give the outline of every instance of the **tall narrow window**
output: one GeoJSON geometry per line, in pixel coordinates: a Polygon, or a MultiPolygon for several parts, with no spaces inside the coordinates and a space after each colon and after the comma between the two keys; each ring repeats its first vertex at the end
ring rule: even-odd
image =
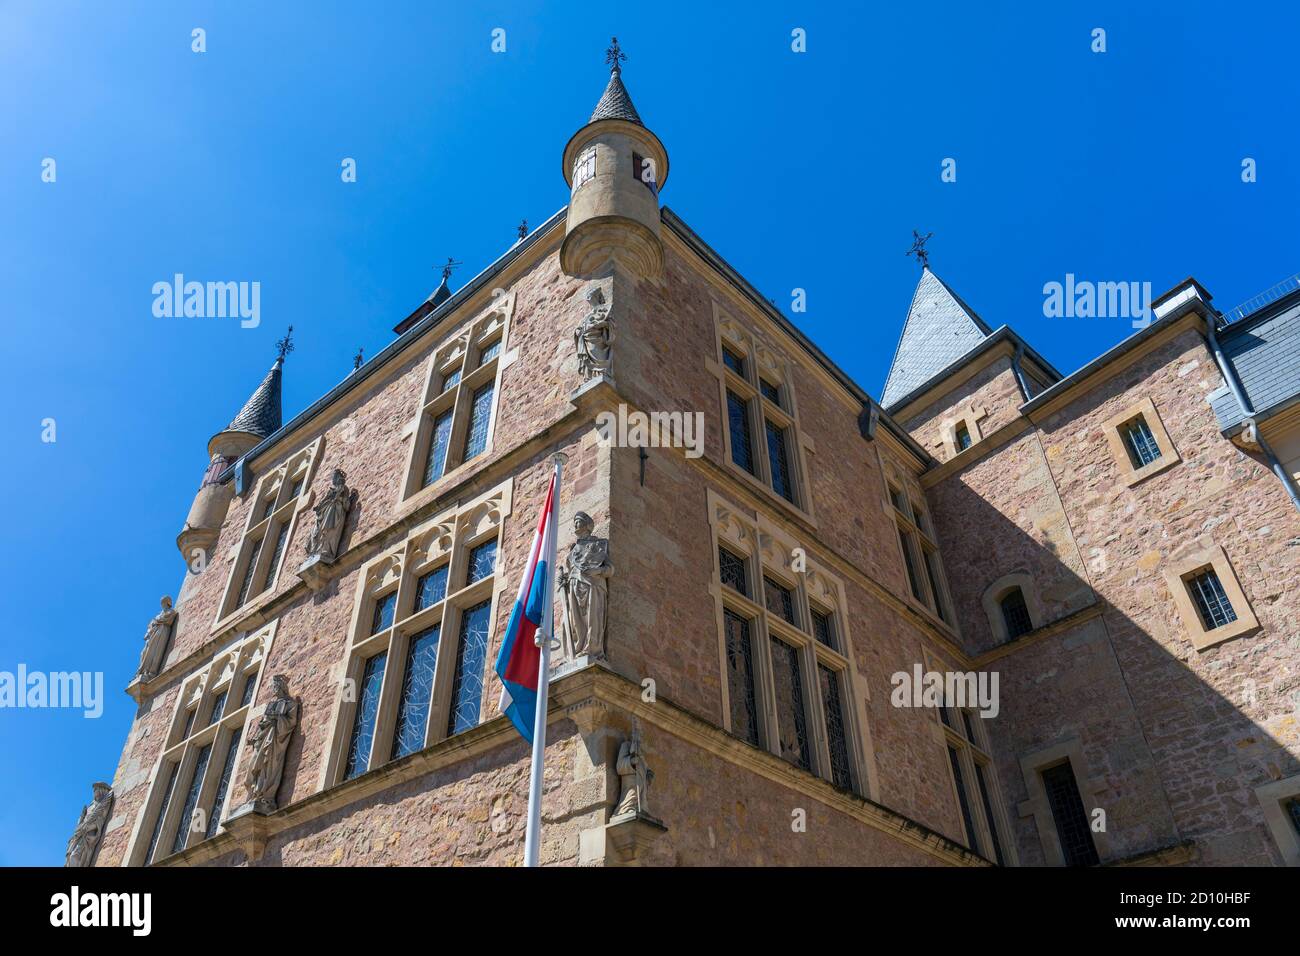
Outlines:
{"type": "Polygon", "coordinates": [[[743,378],[746,374],[745,359],[737,353],[725,347],[723,349],[723,361],[725,366],[743,378]]]}
{"type": "Polygon", "coordinates": [[[345,779],[350,779],[365,772],[368,767],[375,732],[380,694],[386,663],[387,653],[383,652],[368,659],[365,664],[356,702],[356,709],[346,762],[345,779]]]}
{"type": "Polygon", "coordinates": [[[776,707],[777,729],[781,757],[805,770],[811,769],[811,759],[798,649],[774,637],[771,641],[772,666],[776,707]]]}
{"type": "Polygon", "coordinates": [[[835,648],[834,631],[831,615],[822,612],[813,607],[811,613],[814,637],[821,643],[828,647],[835,648]]]}
{"type": "Polygon", "coordinates": [[[793,592],[768,576],[764,576],[764,599],[767,609],[776,614],[789,624],[796,625],[793,592]]]}
{"type": "Polygon", "coordinates": [[[271,587],[275,580],[277,571],[287,540],[290,529],[289,521],[287,519],[280,524],[277,532],[274,547],[267,566],[261,590],[265,591],[271,587]]]}
{"type": "Polygon", "coordinates": [[[841,789],[852,789],[848,739],[840,687],[841,675],[820,663],[818,668],[829,749],[832,782],[841,789]]]}
{"type": "Polygon", "coordinates": [[[411,637],[398,707],[391,759],[397,759],[424,748],[434,681],[440,632],[440,626],[436,625],[411,637]]]}
{"type": "Polygon", "coordinates": [[[720,577],[722,584],[731,588],[745,596],[749,596],[745,560],[725,548],[720,547],[718,550],[720,577]]]}
{"type": "Polygon", "coordinates": [[[731,390],[727,391],[728,417],[732,457],[734,463],[749,473],[754,474],[754,463],[749,424],[748,404],[731,390]]]}
{"type": "Polygon", "coordinates": [[[1009,640],[1013,640],[1032,631],[1033,626],[1023,592],[1019,587],[1015,587],[1000,600],[999,604],[1009,640]]]}
{"type": "Polygon", "coordinates": [[[910,495],[901,490],[896,477],[886,482],[887,493],[896,521],[902,559],[909,589],[914,599],[931,611],[942,622],[949,623],[952,617],[942,573],[938,545],[919,495],[910,495]]]}
{"type": "Polygon", "coordinates": [[[972,439],[968,428],[964,421],[956,425],[955,434],[955,442],[958,452],[963,451],[971,447],[972,443],[972,439]]]}
{"type": "Polygon", "coordinates": [[[376,634],[391,627],[393,623],[397,596],[397,591],[393,591],[376,599],[373,612],[370,634],[376,634]]]}
{"type": "Polygon", "coordinates": [[[1099,859],[1091,834],[1087,817],[1069,760],[1041,772],[1042,781],[1060,842],[1063,856],[1067,866],[1088,866],[1097,864],[1099,859]]]}
{"type": "Polygon", "coordinates": [[[420,577],[417,581],[416,588],[415,611],[419,611],[438,603],[445,598],[447,589],[448,565],[444,564],[420,577]]]}
{"type": "Polygon", "coordinates": [[[241,607],[246,603],[250,595],[261,545],[261,539],[249,546],[248,558],[235,604],[236,608],[241,607]]]}
{"type": "Polygon", "coordinates": [[[1296,833],[1300,837],[1300,797],[1292,797],[1284,803],[1284,810],[1296,833]]]}
{"type": "Polygon", "coordinates": [[[224,712],[228,692],[222,691],[214,699],[209,716],[208,721],[209,726],[219,720],[224,712]]]}
{"type": "Polygon", "coordinates": [[[937,567],[937,552],[932,548],[922,544],[922,557],[930,592],[933,597],[934,610],[941,620],[948,621],[945,602],[942,598],[939,573],[937,567]]]}
{"type": "Polygon", "coordinates": [[[423,485],[427,486],[443,475],[446,465],[448,445],[452,425],[453,411],[449,409],[435,416],[433,424],[423,478],[423,485]]]}
{"type": "Polygon", "coordinates": [[[754,676],[753,657],[749,621],[728,609],[724,611],[724,624],[726,643],[728,690],[731,732],[755,746],[759,746],[758,719],[754,676]]]}
{"type": "Polygon", "coordinates": [[[786,446],[786,434],[784,430],[769,420],[765,424],[769,462],[771,471],[773,491],[793,503],[794,497],[786,446]]]}
{"type": "Polygon", "coordinates": [[[217,832],[230,784],[242,737],[242,727],[235,729],[232,733],[222,766],[221,775],[218,782],[212,809],[209,815],[204,839],[211,839],[217,832]]]}
{"type": "Polygon", "coordinates": [[[1161,457],[1160,448],[1144,416],[1139,416],[1120,426],[1120,433],[1134,469],[1142,468],[1161,457]]]}
{"type": "Polygon", "coordinates": [[[462,612],[457,662],[451,699],[452,705],[448,728],[448,736],[477,726],[479,719],[490,616],[491,601],[484,601],[462,612]]]}
{"type": "Polygon", "coordinates": [[[1237,621],[1237,616],[1217,574],[1212,567],[1198,573],[1186,581],[1204,628],[1208,631],[1216,629],[1237,621]]]}
{"type": "Polygon", "coordinates": [[[912,595],[918,600],[924,601],[924,593],[921,587],[907,535],[901,529],[899,534],[905,567],[912,595]]]}
{"type": "Polygon", "coordinates": [[[176,762],[171,764],[167,782],[164,789],[161,802],[151,833],[150,839],[144,859],[145,864],[151,863],[153,860],[161,830],[169,808],[175,789],[180,763],[176,762]]]}
{"type": "Polygon", "coordinates": [[[956,748],[949,746],[948,750],[962,816],[967,836],[967,846],[972,849],[977,849],[976,832],[965,781],[963,775],[960,756],[956,748]]]}
{"type": "Polygon", "coordinates": [[[211,753],[211,743],[203,746],[198,753],[189,789],[179,817],[172,845],[172,853],[177,853],[184,849],[189,836],[203,781],[211,753]]]}
{"type": "Polygon", "coordinates": [[[495,537],[487,542],[472,549],[469,554],[467,584],[472,584],[478,581],[492,576],[495,572],[495,567],[497,551],[497,541],[495,537]]]}
{"type": "Polygon", "coordinates": [[[462,376],[462,367],[456,367],[445,375],[442,380],[441,388],[441,392],[445,392],[458,384],[462,376]]]}
{"type": "Polygon", "coordinates": [[[495,383],[490,382],[476,390],[473,395],[470,412],[469,423],[462,461],[468,461],[483,452],[486,446],[487,435],[491,414],[495,383]]]}
{"type": "Polygon", "coordinates": [[[975,762],[975,770],[982,803],[987,821],[996,860],[999,865],[1005,865],[1005,861],[992,801],[985,774],[985,768],[983,764],[975,762]]]}

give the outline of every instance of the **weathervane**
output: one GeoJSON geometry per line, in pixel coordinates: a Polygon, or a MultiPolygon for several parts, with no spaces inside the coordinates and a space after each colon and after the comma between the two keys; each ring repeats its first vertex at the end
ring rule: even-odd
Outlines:
{"type": "Polygon", "coordinates": [[[358,347],[358,351],[354,357],[354,371],[358,370],[362,365],[364,358],[364,351],[362,347],[358,347]]]}
{"type": "Polygon", "coordinates": [[[444,281],[450,279],[453,270],[464,263],[456,261],[451,257],[448,257],[446,264],[442,268],[442,277],[444,281]]]}
{"type": "Polygon", "coordinates": [[[621,72],[620,61],[624,61],[628,58],[621,50],[616,37],[611,37],[611,46],[606,50],[605,57],[605,62],[609,64],[611,68],[611,73],[617,74],[621,72]]]}
{"type": "Polygon", "coordinates": [[[517,228],[517,236],[520,241],[528,235],[528,227],[527,220],[523,219],[517,228]]]}
{"type": "Polygon", "coordinates": [[[925,243],[933,236],[932,232],[923,237],[915,229],[913,230],[914,242],[912,247],[906,254],[910,256],[915,255],[924,268],[928,268],[928,252],[925,248],[925,243]]]}
{"type": "Polygon", "coordinates": [[[291,338],[294,326],[290,325],[287,332],[286,336],[277,342],[276,346],[278,350],[278,360],[282,362],[291,351],[295,350],[291,338]]]}

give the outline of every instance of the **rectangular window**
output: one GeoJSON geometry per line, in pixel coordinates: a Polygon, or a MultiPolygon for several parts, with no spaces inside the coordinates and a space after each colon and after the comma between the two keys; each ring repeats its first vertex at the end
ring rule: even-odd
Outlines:
{"type": "Polygon", "coordinates": [[[996,860],[999,865],[1006,865],[1000,839],[992,801],[985,776],[984,766],[976,761],[975,768],[978,785],[996,860]]]}
{"type": "Polygon", "coordinates": [[[478,726],[490,619],[490,600],[475,605],[462,613],[454,682],[451,698],[452,707],[448,725],[448,736],[478,726]]]}
{"type": "Polygon", "coordinates": [[[582,153],[575,162],[573,172],[573,187],[574,191],[594,176],[596,160],[596,147],[592,146],[582,153]]]}
{"type": "Polygon", "coordinates": [[[1285,802],[1284,806],[1284,810],[1287,816],[1298,836],[1300,836],[1300,797],[1293,797],[1285,802]]]}
{"type": "Polygon", "coordinates": [[[502,344],[501,339],[497,340],[486,346],[480,354],[479,363],[480,367],[498,356],[501,350],[502,344]]]}
{"type": "Polygon", "coordinates": [[[958,796],[962,816],[967,836],[967,846],[978,852],[978,845],[975,838],[975,829],[970,804],[962,771],[960,756],[957,750],[951,746],[948,746],[951,765],[958,796]]]}
{"type": "Polygon", "coordinates": [[[208,818],[205,834],[205,839],[210,839],[216,834],[224,807],[225,800],[230,786],[234,768],[242,737],[242,726],[232,732],[231,737],[222,766],[221,774],[214,797],[213,806],[208,818]]]}
{"type": "Polygon", "coordinates": [[[911,592],[916,600],[924,601],[923,593],[917,573],[911,548],[905,532],[900,527],[899,532],[899,538],[906,570],[911,592]]]}
{"type": "Polygon", "coordinates": [[[733,462],[750,474],[754,474],[754,463],[749,424],[748,403],[734,392],[727,390],[728,420],[733,462]]]}
{"type": "Polygon", "coordinates": [[[223,714],[228,692],[224,691],[218,694],[213,703],[208,721],[209,726],[218,721],[223,714]]]}
{"type": "Polygon", "coordinates": [[[1209,568],[1187,579],[1187,585],[1204,627],[1208,632],[1236,621],[1237,617],[1232,605],[1226,594],[1218,576],[1213,569],[1209,568]]]}
{"type": "Polygon", "coordinates": [[[211,743],[203,746],[198,753],[189,789],[179,817],[172,845],[171,852],[176,853],[184,849],[189,835],[193,817],[198,801],[204,776],[211,753],[211,743]]]}
{"type": "Polygon", "coordinates": [[[448,409],[434,418],[430,439],[430,444],[423,477],[423,485],[427,486],[440,477],[445,471],[453,414],[452,409],[448,409]]]}
{"type": "Polygon", "coordinates": [[[1000,606],[1002,615],[1007,632],[1008,639],[1013,640],[1032,631],[1033,627],[1022,590],[1017,587],[1000,600],[1000,606]]]}
{"type": "Polygon", "coordinates": [[[923,563],[925,568],[928,582],[934,602],[934,609],[939,618],[944,621],[948,621],[946,609],[939,583],[940,577],[937,568],[937,554],[928,547],[922,546],[923,563]]]}
{"type": "Polygon", "coordinates": [[[368,767],[377,721],[380,695],[386,663],[387,652],[383,652],[370,658],[365,662],[363,674],[357,694],[356,710],[348,750],[344,779],[350,779],[364,773],[368,767]]]}
{"type": "Polygon", "coordinates": [[[765,421],[768,454],[771,471],[773,490],[787,500],[793,502],[794,498],[790,475],[785,430],[770,421],[765,421]]]}
{"type": "Polygon", "coordinates": [[[261,590],[265,591],[271,587],[275,580],[277,571],[291,527],[287,518],[280,526],[277,533],[273,550],[265,574],[261,590]]]}
{"type": "Polygon", "coordinates": [[[1069,760],[1041,772],[1042,781],[1061,846],[1063,856],[1067,866],[1088,866],[1098,864],[1099,858],[1092,840],[1088,820],[1069,760]]]}
{"type": "Polygon", "coordinates": [[[261,546],[260,540],[251,545],[248,551],[248,562],[246,566],[235,604],[236,608],[243,606],[249,597],[261,546]]]}
{"type": "Polygon", "coordinates": [[[720,546],[718,550],[720,578],[723,585],[730,587],[745,596],[749,596],[745,560],[720,546]]]}
{"type": "Polygon", "coordinates": [[[495,537],[489,541],[472,549],[468,558],[467,586],[494,575],[498,543],[495,537]]]}
{"type": "Polygon", "coordinates": [[[435,625],[411,637],[408,652],[397,714],[392,752],[392,760],[423,749],[431,704],[440,632],[440,625],[435,625]]]}
{"type": "Polygon", "coordinates": [[[163,794],[162,800],[154,824],[144,861],[146,865],[152,862],[160,834],[175,789],[180,763],[171,763],[170,773],[163,794]]]}
{"type": "Polygon", "coordinates": [[[780,404],[780,394],[779,387],[766,380],[760,378],[759,382],[760,392],[766,399],[779,406],[780,404]]]}
{"type": "Polygon", "coordinates": [[[737,353],[725,347],[723,349],[723,359],[725,366],[743,378],[746,374],[745,369],[745,359],[737,353]]]}
{"type": "Polygon", "coordinates": [[[769,577],[764,576],[764,602],[767,609],[776,614],[789,624],[796,625],[793,595],[790,590],[769,577]]]}
{"type": "Polygon", "coordinates": [[[245,681],[242,693],[241,702],[241,707],[246,707],[251,703],[256,687],[256,674],[249,676],[245,681]]]}
{"type": "Polygon", "coordinates": [[[1120,426],[1120,431],[1123,442],[1134,468],[1139,469],[1161,457],[1161,451],[1144,417],[1140,416],[1120,426]]]}
{"type": "Polygon", "coordinates": [[[831,778],[835,786],[847,790],[852,788],[848,739],[840,687],[841,675],[819,663],[818,668],[821,687],[822,703],[825,714],[827,740],[829,747],[831,778]]]}
{"type": "Polygon", "coordinates": [[[834,631],[831,615],[822,612],[814,608],[811,611],[814,638],[827,647],[835,648],[834,631]]]}
{"type": "Polygon", "coordinates": [[[397,595],[396,590],[376,599],[370,633],[375,634],[387,629],[393,624],[397,595]]]}
{"type": "Polygon", "coordinates": [[[754,746],[759,746],[758,720],[752,648],[749,621],[727,608],[724,612],[724,624],[728,670],[727,674],[731,732],[754,746]]]}
{"type": "Polygon", "coordinates": [[[807,730],[800,662],[798,649],[774,637],[771,641],[772,664],[780,755],[789,762],[805,770],[811,770],[811,756],[807,730]]]}
{"type": "Polygon", "coordinates": [[[181,740],[187,738],[190,734],[196,715],[196,709],[192,708],[187,713],[181,736],[181,740]]]}
{"type": "Polygon", "coordinates": [[[972,440],[969,430],[966,424],[963,422],[957,425],[955,431],[955,442],[958,452],[963,451],[972,446],[972,440]]]}
{"type": "Polygon", "coordinates": [[[446,592],[449,566],[445,564],[421,576],[417,581],[416,586],[415,611],[419,611],[432,606],[445,598],[446,592]]]}
{"type": "Polygon", "coordinates": [[[459,383],[462,375],[462,368],[457,367],[446,374],[443,378],[440,392],[445,392],[459,383]]]}
{"type": "Polygon", "coordinates": [[[495,383],[489,382],[474,391],[471,405],[468,432],[467,430],[462,461],[468,461],[483,452],[486,446],[488,428],[490,420],[495,383]]]}

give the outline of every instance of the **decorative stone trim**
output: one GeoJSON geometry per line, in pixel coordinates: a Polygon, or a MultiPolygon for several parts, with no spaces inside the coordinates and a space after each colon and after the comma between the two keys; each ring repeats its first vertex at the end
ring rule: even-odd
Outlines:
{"type": "Polygon", "coordinates": [[[1149,398],[1144,398],[1108,419],[1102,427],[1117,469],[1120,483],[1127,487],[1131,487],[1177,464],[1181,459],[1161,420],[1153,401],[1149,398]],[[1120,427],[1139,417],[1144,420],[1161,452],[1160,457],[1140,468],[1135,468],[1123,441],[1120,427]]]}
{"type": "Polygon", "coordinates": [[[1187,635],[1196,650],[1201,651],[1223,642],[1256,631],[1260,626],[1223,548],[1215,546],[1191,554],[1171,565],[1165,572],[1165,578],[1187,635]],[[1210,630],[1206,629],[1196,608],[1186,580],[1205,568],[1214,570],[1238,618],[1235,622],[1210,630]]]}
{"type": "Polygon", "coordinates": [[[1286,866],[1300,868],[1300,835],[1284,809],[1283,802],[1294,797],[1300,797],[1300,773],[1274,782],[1254,787],[1255,795],[1261,806],[1265,823],[1276,844],[1286,866]]]}

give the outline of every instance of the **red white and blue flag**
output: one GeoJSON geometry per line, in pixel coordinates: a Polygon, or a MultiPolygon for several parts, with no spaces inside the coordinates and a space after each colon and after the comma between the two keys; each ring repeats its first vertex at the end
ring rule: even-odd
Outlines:
{"type": "MultiPolygon", "coordinates": [[[[551,563],[554,559],[554,510],[557,476],[553,473],[514,605],[494,669],[503,683],[500,707],[525,739],[532,743],[537,704],[538,682],[542,651],[536,640],[538,630],[549,623],[553,588],[551,563]]],[[[549,634],[542,638],[550,641],[549,634]]]]}

